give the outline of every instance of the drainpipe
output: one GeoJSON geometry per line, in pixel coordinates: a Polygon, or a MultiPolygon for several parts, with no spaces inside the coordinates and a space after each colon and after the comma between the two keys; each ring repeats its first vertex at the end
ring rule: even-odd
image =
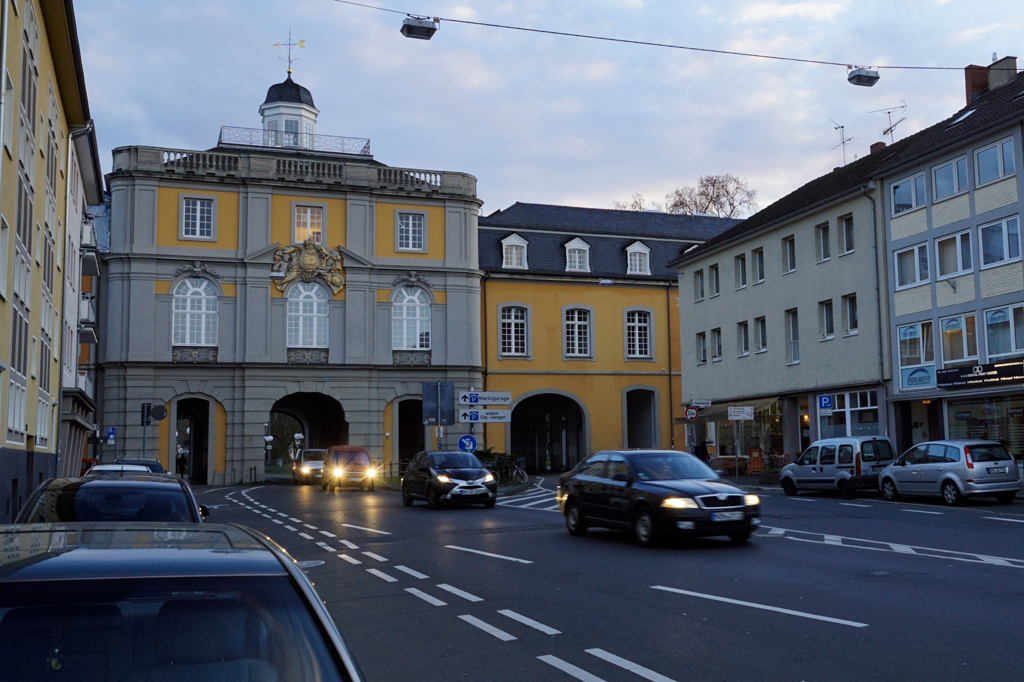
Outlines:
{"type": "Polygon", "coordinates": [[[670,409],[670,449],[675,449],[674,428],[674,410],[675,406],[673,392],[672,359],[671,334],[672,329],[671,316],[671,283],[666,284],[666,323],[667,329],[668,373],[668,389],[670,409]]]}
{"type": "MultiPolygon", "coordinates": [[[[487,281],[489,278],[489,273],[485,271],[481,278],[481,286],[483,298],[483,351],[482,364],[483,366],[481,391],[488,391],[488,367],[489,357],[488,324],[487,281]]],[[[485,445],[492,447],[488,441],[489,430],[486,424],[482,425],[485,445]]],[[[510,429],[511,423],[505,428],[510,429]]]]}
{"type": "MultiPolygon", "coordinates": [[[[880,410],[884,404],[886,419],[886,436],[889,436],[889,414],[886,396],[886,386],[884,382],[884,352],[882,319],[879,281],[878,262],[878,234],[876,203],[873,197],[868,193],[868,189],[875,189],[876,183],[872,181],[861,187],[861,193],[871,202],[873,250],[875,261],[876,276],[874,285],[878,328],[879,363],[879,376],[882,396],[879,402],[880,410]]],[[[882,270],[883,277],[886,270],[882,270]]]]}

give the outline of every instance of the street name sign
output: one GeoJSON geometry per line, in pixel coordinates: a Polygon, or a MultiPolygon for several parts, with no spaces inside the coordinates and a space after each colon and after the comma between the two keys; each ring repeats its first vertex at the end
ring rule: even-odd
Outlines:
{"type": "Polygon", "coordinates": [[[712,403],[711,400],[698,399],[694,399],[690,401],[690,406],[702,409],[705,408],[711,407],[712,403]]]}
{"type": "Polygon", "coordinates": [[[460,423],[509,423],[511,420],[511,410],[505,409],[469,409],[461,408],[459,411],[459,419],[460,423]]]}
{"type": "Polygon", "coordinates": [[[460,391],[458,402],[459,406],[466,406],[471,405],[475,406],[492,405],[511,405],[511,392],[490,392],[460,391]]]}

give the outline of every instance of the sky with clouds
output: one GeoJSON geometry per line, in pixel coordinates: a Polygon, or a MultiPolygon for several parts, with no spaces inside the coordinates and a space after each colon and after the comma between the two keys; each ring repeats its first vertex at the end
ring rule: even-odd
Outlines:
{"type": "Polygon", "coordinates": [[[317,133],[370,138],[375,158],[391,166],[469,172],[477,177],[485,215],[518,201],[608,208],[636,192],[659,201],[674,187],[693,184],[701,174],[731,172],[757,190],[761,207],[844,162],[833,120],[845,125],[847,161],[865,153],[887,125],[885,114],[868,112],[907,103],[897,139],[945,118],[965,105],[962,67],[1021,51],[1023,14],[1018,0],[973,0],[822,0],[805,2],[650,0],[364,0],[369,3],[417,14],[646,41],[867,65],[946,66],[958,70],[885,70],[873,89],[847,84],[845,67],[813,65],[570,38],[444,22],[431,41],[405,39],[399,32],[402,16],[323,0],[76,0],[75,5],[90,103],[106,172],[111,149],[130,144],[201,150],[215,146],[220,125],[260,127],[258,109],[270,85],[284,79],[283,50],[271,46],[291,34],[307,46],[295,52],[294,79],[310,89],[320,113],[317,133]]]}

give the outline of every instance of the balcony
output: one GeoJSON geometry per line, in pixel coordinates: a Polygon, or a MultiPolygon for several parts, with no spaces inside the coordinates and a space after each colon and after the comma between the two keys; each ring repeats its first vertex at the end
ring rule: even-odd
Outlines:
{"type": "Polygon", "coordinates": [[[337,154],[371,156],[369,139],[291,132],[222,126],[217,146],[245,146],[292,149],[337,154]]]}
{"type": "Polygon", "coordinates": [[[84,276],[100,276],[99,254],[96,239],[95,231],[91,223],[83,223],[82,227],[81,246],[81,274],[84,276]]]}
{"type": "Polygon", "coordinates": [[[96,330],[97,311],[96,308],[96,298],[95,294],[89,293],[83,293],[79,302],[79,342],[86,344],[94,344],[98,343],[98,338],[96,330]]]}
{"type": "Polygon", "coordinates": [[[94,382],[90,373],[86,371],[79,371],[76,384],[77,388],[81,390],[91,397],[94,396],[94,382]]]}

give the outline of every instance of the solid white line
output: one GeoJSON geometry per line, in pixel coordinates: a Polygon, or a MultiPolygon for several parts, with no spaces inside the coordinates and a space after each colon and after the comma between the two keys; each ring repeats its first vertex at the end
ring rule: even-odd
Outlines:
{"type": "Polygon", "coordinates": [[[867,627],[868,624],[834,618],[766,605],[749,602],[723,597],[662,586],[652,586],[652,589],[682,594],[730,604],[738,605],[790,615],[855,627],[867,627]]]}
{"type": "Polygon", "coordinates": [[[363,554],[379,562],[387,562],[388,560],[387,558],[379,555],[372,552],[364,551],[363,554]]]}
{"type": "Polygon", "coordinates": [[[303,524],[305,527],[313,530],[317,530],[317,527],[309,524],[303,524]]]}
{"type": "Polygon", "coordinates": [[[418,579],[427,579],[429,576],[426,575],[402,565],[396,565],[394,568],[407,574],[418,579]]]}
{"type": "MultiPolygon", "coordinates": [[[[924,554],[911,551],[915,556],[944,560],[949,560],[969,563],[1004,565],[1010,567],[1024,569],[1024,565],[1008,563],[1011,561],[1023,561],[1018,559],[1012,559],[1008,560],[996,558],[996,561],[986,561],[974,555],[946,550],[927,550],[929,551],[946,552],[946,554],[924,554]],[[960,554],[964,556],[950,556],[950,554],[960,554]]],[[[888,545],[876,547],[857,545],[843,544],[842,547],[864,550],[886,552],[894,551],[888,545]]],[[[821,541],[785,536],[790,540],[818,544],[825,544],[821,541]]]]}
{"type": "Polygon", "coordinates": [[[494,627],[483,621],[471,615],[460,615],[458,618],[472,625],[503,641],[512,641],[518,639],[504,631],[494,627]]]}
{"type": "Polygon", "coordinates": [[[497,611],[498,613],[544,633],[550,635],[554,635],[561,634],[561,632],[548,626],[510,610],[505,609],[497,611]]]}
{"type": "Polygon", "coordinates": [[[363,563],[359,560],[346,554],[340,553],[335,555],[351,564],[356,565],[363,563]]]}
{"type": "Polygon", "coordinates": [[[366,531],[379,534],[385,535],[389,535],[392,533],[383,531],[350,524],[341,524],[346,527],[347,527],[366,531]]]}
{"type": "Polygon", "coordinates": [[[347,540],[340,540],[340,542],[348,548],[351,549],[359,549],[358,545],[355,544],[347,540]]]}
{"type": "Polygon", "coordinates": [[[314,540],[313,536],[307,534],[302,532],[298,533],[299,536],[309,540],[314,540]]]}
{"type": "Polygon", "coordinates": [[[334,552],[338,551],[337,550],[329,545],[325,543],[321,542],[317,542],[316,544],[327,551],[334,552]]]}
{"type": "Polygon", "coordinates": [[[943,512],[929,511],[913,509],[903,509],[902,511],[909,513],[929,514],[934,515],[942,515],[945,513],[943,512]]]}
{"type": "Polygon", "coordinates": [[[471,602],[476,602],[483,601],[483,599],[474,595],[459,589],[447,584],[438,584],[437,587],[444,590],[461,597],[471,602]]]}
{"type": "Polygon", "coordinates": [[[336,535],[327,531],[321,530],[318,532],[328,537],[333,538],[337,537],[336,535]]]}
{"type": "Polygon", "coordinates": [[[288,517],[290,521],[294,522],[295,523],[301,523],[303,522],[299,519],[292,517],[288,517]]]}
{"type": "Polygon", "coordinates": [[[294,532],[298,530],[298,529],[289,525],[284,525],[283,527],[286,529],[294,532]]]}
{"type": "Polygon", "coordinates": [[[872,505],[868,505],[851,503],[839,503],[840,506],[844,506],[864,508],[872,508],[872,505]]]}
{"type": "Polygon", "coordinates": [[[630,661],[610,653],[598,648],[584,650],[588,653],[619,667],[634,673],[653,682],[675,682],[674,680],[630,661]]]}
{"type": "Polygon", "coordinates": [[[547,655],[543,656],[539,656],[538,659],[584,682],[605,682],[604,680],[587,672],[552,655],[547,655]]]}
{"type": "Polygon", "coordinates": [[[445,606],[448,604],[416,588],[407,588],[404,590],[435,606],[445,606]]]}
{"type": "Polygon", "coordinates": [[[370,569],[366,569],[368,572],[388,582],[396,582],[399,580],[383,572],[376,569],[370,569]]]}
{"type": "Polygon", "coordinates": [[[983,517],[983,519],[1001,521],[1020,523],[1024,523],[1024,520],[1018,519],[1013,519],[997,517],[983,517]]]}
{"type": "Polygon", "coordinates": [[[278,524],[283,525],[284,522],[277,519],[271,519],[273,522],[278,524]]]}
{"type": "Polygon", "coordinates": [[[445,545],[446,548],[472,553],[519,563],[528,564],[535,563],[531,561],[507,556],[486,552],[478,550],[455,546],[449,545],[445,545]]]}

